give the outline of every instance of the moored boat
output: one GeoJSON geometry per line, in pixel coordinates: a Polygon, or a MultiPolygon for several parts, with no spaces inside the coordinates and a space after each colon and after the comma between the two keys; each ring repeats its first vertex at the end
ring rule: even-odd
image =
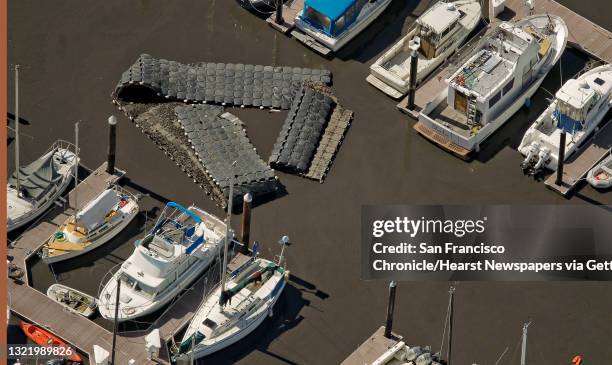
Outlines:
{"type": "Polygon", "coordinates": [[[19,167],[10,177],[7,184],[7,230],[11,231],[32,221],[44,212],[65,192],[71,181],[72,177],[71,173],[78,160],[74,145],[66,141],[58,140],[39,158],[25,167],[19,167]]]}
{"type": "Polygon", "coordinates": [[[113,238],[120,232],[137,216],[139,208],[135,196],[117,186],[105,190],[62,224],[51,238],[42,246],[42,257],[46,264],[50,264],[80,256],[101,246],[113,238]]]}
{"type": "Polygon", "coordinates": [[[217,257],[225,236],[226,225],[218,218],[194,206],[186,208],[174,202],[168,202],[152,230],[143,239],[136,241],[136,246],[132,254],[105,285],[99,296],[98,310],[105,319],[114,319],[118,285],[119,284],[119,305],[117,320],[122,321],[133,319],[153,312],[159,309],[170,301],[204,272],[217,257]]]}
{"type": "Polygon", "coordinates": [[[371,84],[393,98],[399,98],[408,92],[410,77],[410,63],[412,51],[409,47],[410,41],[414,39],[418,40],[418,56],[416,84],[420,83],[428,75],[445,61],[449,56],[455,52],[477,26],[481,16],[481,6],[479,0],[460,0],[448,2],[440,1],[432,6],[417,19],[414,25],[403,38],[388,50],[370,66],[370,74],[366,80],[371,84]]]}
{"type": "Polygon", "coordinates": [[[608,157],[607,157],[588,172],[587,176],[587,180],[590,185],[596,188],[601,189],[606,189],[612,187],[612,151],[608,157]]]}
{"type": "Polygon", "coordinates": [[[33,342],[40,346],[47,347],[64,347],[66,356],[70,361],[77,362],[82,362],[81,358],[74,348],[69,345],[58,337],[51,333],[39,327],[32,324],[21,321],[20,326],[25,335],[33,342]]]}
{"type": "Polygon", "coordinates": [[[321,46],[334,52],[338,51],[376,19],[387,7],[391,2],[391,0],[304,0],[303,10],[296,16],[295,24],[305,37],[297,35],[297,39],[307,44],[316,43],[312,48],[316,50],[321,46]]]}
{"type": "Polygon", "coordinates": [[[282,253],[277,263],[261,258],[254,257],[230,275],[225,285],[219,284],[202,303],[197,310],[186,331],[175,355],[176,359],[199,359],[229,346],[244,338],[258,327],[268,316],[272,316],[274,306],[283,291],[289,272],[285,270],[282,253]]]}
{"type": "Polygon", "coordinates": [[[586,141],[598,127],[612,106],[612,65],[604,65],[589,70],[575,79],[568,80],[556,94],[555,99],[551,104],[537,119],[526,132],[517,150],[526,158],[522,164],[523,169],[535,172],[545,168],[549,170],[556,171],[558,165],[560,136],[562,132],[566,133],[564,161],[570,158],[586,141]]]}
{"type": "Polygon", "coordinates": [[[505,123],[513,114],[517,112],[536,91],[545,77],[559,59],[565,48],[567,41],[568,31],[564,22],[560,17],[546,14],[531,16],[515,22],[503,22],[483,38],[469,57],[447,80],[448,87],[433,100],[425,105],[414,128],[423,136],[447,150],[462,158],[468,158],[472,152],[478,152],[482,143],[505,123]]]}
{"type": "Polygon", "coordinates": [[[51,285],[47,290],[47,296],[54,301],[58,303],[71,312],[87,317],[91,317],[95,312],[97,304],[96,299],[92,296],[58,283],[51,285]]]}

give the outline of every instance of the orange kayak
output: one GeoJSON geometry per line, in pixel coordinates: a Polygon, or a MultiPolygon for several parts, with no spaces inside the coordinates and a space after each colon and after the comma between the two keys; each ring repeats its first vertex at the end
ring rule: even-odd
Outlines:
{"type": "Polygon", "coordinates": [[[72,351],[71,355],[67,357],[70,361],[77,362],[81,362],[81,358],[75,350],[75,349],[68,345],[63,341],[59,338],[51,333],[32,324],[21,321],[20,326],[22,330],[28,338],[38,345],[46,347],[51,346],[63,346],[71,349],[72,351]]]}

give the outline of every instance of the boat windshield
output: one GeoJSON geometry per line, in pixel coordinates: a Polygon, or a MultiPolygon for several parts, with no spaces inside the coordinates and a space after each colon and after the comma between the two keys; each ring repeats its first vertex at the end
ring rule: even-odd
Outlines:
{"type": "Polygon", "coordinates": [[[305,12],[305,16],[308,22],[312,25],[322,30],[329,31],[331,24],[331,19],[318,11],[311,7],[307,7],[305,12]]]}
{"type": "Polygon", "coordinates": [[[153,297],[155,294],[155,289],[151,287],[144,284],[125,273],[122,273],[120,279],[122,283],[122,287],[124,285],[132,289],[138,293],[147,297],[153,297]]]}

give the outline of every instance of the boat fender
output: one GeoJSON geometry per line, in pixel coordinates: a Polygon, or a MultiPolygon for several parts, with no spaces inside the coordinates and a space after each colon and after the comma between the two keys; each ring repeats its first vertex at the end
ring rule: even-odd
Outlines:
{"type": "Polygon", "coordinates": [[[273,307],[270,307],[268,311],[268,315],[270,318],[273,317],[273,307]]]}
{"type": "Polygon", "coordinates": [[[526,99],[524,104],[526,108],[530,108],[531,106],[531,100],[532,99],[528,98],[526,99]]]}
{"type": "Polygon", "coordinates": [[[60,242],[64,242],[66,240],[64,232],[60,231],[56,231],[58,232],[55,232],[54,237],[55,240],[60,242]]]}

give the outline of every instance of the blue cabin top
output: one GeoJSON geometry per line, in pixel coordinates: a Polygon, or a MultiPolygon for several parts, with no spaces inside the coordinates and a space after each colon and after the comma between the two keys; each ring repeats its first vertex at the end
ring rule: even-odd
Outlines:
{"type": "Polygon", "coordinates": [[[324,33],[331,36],[337,36],[342,33],[354,23],[363,7],[369,0],[305,0],[303,12],[301,18],[312,26],[318,29],[324,33]]]}

